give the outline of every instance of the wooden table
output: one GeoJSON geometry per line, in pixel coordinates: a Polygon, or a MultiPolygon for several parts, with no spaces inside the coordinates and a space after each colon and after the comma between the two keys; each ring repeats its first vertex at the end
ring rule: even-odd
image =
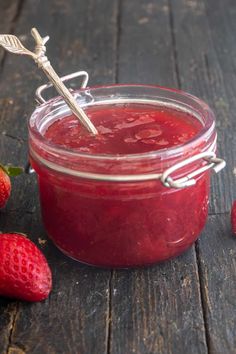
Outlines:
{"type": "MultiPolygon", "coordinates": [[[[31,26],[37,26],[43,35],[50,34],[51,39],[48,45],[48,55],[61,75],[82,69],[91,73],[90,85],[105,83],[149,83],[184,89],[207,101],[216,113],[219,138],[219,156],[226,158],[228,166],[222,173],[212,178],[212,195],[208,223],[199,241],[183,255],[174,260],[145,269],[129,270],[103,270],[83,266],[64,257],[48,240],[44,246],[38,241],[47,238],[40,219],[36,175],[23,175],[14,180],[12,197],[6,208],[0,214],[0,230],[5,231],[17,231],[27,233],[43,250],[53,271],[54,285],[50,298],[46,302],[31,304],[0,298],[0,354],[60,354],[129,354],[134,353],[157,354],[232,354],[236,352],[236,240],[230,233],[229,210],[235,194],[235,173],[236,139],[234,135],[236,122],[236,0],[40,0],[1,0],[0,5],[0,33],[14,33],[27,43],[31,26]]],[[[0,162],[25,165],[27,161],[27,118],[34,109],[34,90],[45,80],[30,60],[1,52],[0,57],[0,162]]]]}

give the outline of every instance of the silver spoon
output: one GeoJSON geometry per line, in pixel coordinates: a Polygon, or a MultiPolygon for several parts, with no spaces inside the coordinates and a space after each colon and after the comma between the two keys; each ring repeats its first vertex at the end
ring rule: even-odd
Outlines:
{"type": "Polygon", "coordinates": [[[44,72],[59,94],[62,96],[69,107],[85,128],[91,133],[95,135],[98,134],[97,130],[83,110],[79,105],[71,93],[60,79],[56,72],[54,70],[45,54],[46,50],[45,44],[49,40],[49,36],[42,38],[36,28],[31,29],[31,33],[36,42],[35,51],[33,52],[29,50],[24,47],[19,39],[15,36],[6,34],[0,35],[0,45],[6,50],[12,53],[23,55],[27,55],[33,58],[37,64],[44,72]]]}

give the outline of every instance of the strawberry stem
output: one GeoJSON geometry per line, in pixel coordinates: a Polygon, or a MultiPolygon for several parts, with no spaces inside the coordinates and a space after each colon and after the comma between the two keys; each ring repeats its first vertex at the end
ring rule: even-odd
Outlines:
{"type": "Polygon", "coordinates": [[[24,171],[25,170],[21,167],[18,167],[10,165],[5,165],[5,166],[1,164],[0,163],[0,168],[5,171],[7,175],[11,177],[14,177],[19,175],[23,173],[24,171]]]}

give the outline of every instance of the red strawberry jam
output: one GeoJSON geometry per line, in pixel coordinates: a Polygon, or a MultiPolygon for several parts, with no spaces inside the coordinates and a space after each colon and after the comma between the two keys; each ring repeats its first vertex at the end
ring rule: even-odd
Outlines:
{"type": "Polygon", "coordinates": [[[127,105],[96,106],[87,109],[87,114],[97,129],[99,134],[96,136],[90,134],[78,123],[78,119],[72,115],[66,117],[53,123],[44,134],[47,140],[55,144],[65,147],[92,154],[136,154],[149,152],[180,145],[185,143],[195,136],[200,130],[202,126],[198,120],[194,119],[187,113],[163,107],[157,107],[152,105],[132,104],[125,104],[127,105]]]}
{"type": "MultiPolygon", "coordinates": [[[[198,176],[196,185],[182,189],[168,188],[158,179],[126,181],[122,176],[145,175],[160,173],[176,163],[188,157],[203,151],[214,137],[214,128],[209,136],[200,139],[204,124],[191,110],[173,108],[173,105],[135,103],[88,105],[85,110],[99,132],[96,137],[88,133],[73,115],[65,114],[53,115],[41,129],[37,121],[41,122],[44,118],[41,110],[41,117],[34,113],[30,122],[30,148],[31,162],[38,175],[42,214],[45,227],[49,236],[64,253],[77,260],[91,265],[115,267],[123,267],[147,265],[168,259],[178,255],[188,248],[197,238],[205,223],[208,211],[209,173],[205,172],[198,176]],[[114,176],[122,178],[114,180],[114,176]]],[[[172,177],[178,178],[199,167],[200,161],[175,173],[172,177]]]]}

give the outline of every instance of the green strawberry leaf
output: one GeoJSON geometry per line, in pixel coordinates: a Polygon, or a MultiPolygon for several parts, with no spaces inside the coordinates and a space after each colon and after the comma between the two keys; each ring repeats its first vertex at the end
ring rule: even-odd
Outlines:
{"type": "Polygon", "coordinates": [[[9,165],[6,165],[4,166],[0,164],[0,168],[2,168],[10,177],[14,177],[19,175],[23,173],[24,171],[25,170],[21,167],[17,167],[9,165]]]}

